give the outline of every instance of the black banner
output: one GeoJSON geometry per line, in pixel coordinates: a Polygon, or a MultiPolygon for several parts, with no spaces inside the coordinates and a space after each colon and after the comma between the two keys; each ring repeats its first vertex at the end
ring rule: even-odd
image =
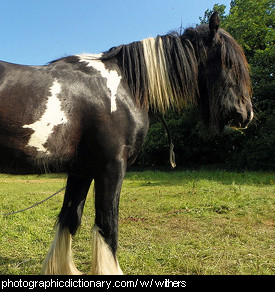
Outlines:
{"type": "Polygon", "coordinates": [[[10,289],[24,289],[24,291],[45,291],[54,288],[74,288],[88,289],[95,288],[103,288],[104,290],[130,288],[140,288],[144,289],[147,288],[151,289],[155,288],[160,289],[181,289],[185,290],[202,289],[208,289],[220,291],[224,289],[231,289],[229,291],[245,287],[247,289],[251,288],[256,289],[270,288],[274,285],[275,277],[273,276],[168,276],[92,276],[85,275],[81,276],[0,276],[0,287],[1,291],[7,291],[10,289]]]}

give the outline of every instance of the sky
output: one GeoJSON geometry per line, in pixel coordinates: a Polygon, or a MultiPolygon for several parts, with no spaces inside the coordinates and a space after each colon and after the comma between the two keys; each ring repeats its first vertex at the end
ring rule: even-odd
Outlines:
{"type": "Polygon", "coordinates": [[[199,17],[202,17],[207,9],[212,9],[215,3],[226,5],[228,11],[230,4],[230,0],[0,0],[0,60],[14,63],[30,65],[43,65],[58,58],[74,54],[103,52],[112,47],[167,33],[172,30],[178,29],[181,25],[185,27],[193,26],[199,23],[199,17]]]}

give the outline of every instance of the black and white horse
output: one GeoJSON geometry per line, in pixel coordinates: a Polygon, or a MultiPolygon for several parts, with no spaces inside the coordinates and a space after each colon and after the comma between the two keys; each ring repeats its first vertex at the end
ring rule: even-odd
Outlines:
{"type": "Polygon", "coordinates": [[[182,110],[186,104],[193,103],[197,104],[205,121],[212,128],[220,130],[226,125],[244,129],[253,117],[248,64],[241,48],[229,34],[220,28],[218,16],[214,12],[208,25],[187,29],[181,34],[173,33],[120,46],[100,55],[75,55],[56,60],[44,66],[26,66],[0,62],[0,133],[1,171],[11,173],[37,173],[45,170],[52,171],[66,171],[68,175],[66,190],[63,204],[56,227],[56,234],[43,266],[43,274],[79,274],[72,257],[71,241],[81,222],[82,211],[91,182],[95,181],[95,223],[93,231],[93,252],[91,274],[123,274],[116,257],[117,247],[119,200],[121,188],[127,166],[133,163],[144,141],[149,125],[148,113],[164,113],[169,109],[182,110]]]}

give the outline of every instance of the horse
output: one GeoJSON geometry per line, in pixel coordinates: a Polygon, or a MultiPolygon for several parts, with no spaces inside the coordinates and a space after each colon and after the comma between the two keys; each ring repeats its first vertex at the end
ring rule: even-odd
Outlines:
{"type": "Polygon", "coordinates": [[[81,223],[81,218],[87,194],[93,180],[95,190],[95,220],[92,233],[92,255],[91,274],[123,274],[117,259],[119,200],[122,184],[128,166],[134,162],[144,142],[149,126],[151,113],[164,115],[168,110],[182,111],[188,104],[194,104],[200,113],[205,124],[215,131],[221,131],[227,126],[245,129],[253,117],[252,94],[248,62],[241,47],[228,32],[220,28],[219,18],[216,12],[211,15],[209,24],[187,28],[182,33],[174,32],[115,47],[103,53],[72,55],[55,60],[42,66],[29,66],[0,62],[0,150],[2,154],[0,164],[1,171],[8,173],[23,173],[64,172],[68,174],[63,204],[55,226],[55,236],[42,265],[42,274],[81,274],[74,263],[71,245],[73,237],[81,223]]]}

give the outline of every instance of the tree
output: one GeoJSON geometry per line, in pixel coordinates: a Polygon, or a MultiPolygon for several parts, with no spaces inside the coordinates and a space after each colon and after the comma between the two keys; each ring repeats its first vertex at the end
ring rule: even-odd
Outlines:
{"type": "Polygon", "coordinates": [[[231,2],[231,7],[229,15],[224,18],[223,25],[225,29],[235,37],[239,44],[243,47],[248,58],[251,59],[258,50],[264,50],[267,48],[274,46],[275,34],[274,28],[275,24],[274,1],[272,0],[235,0],[231,2]]]}
{"type": "Polygon", "coordinates": [[[221,24],[226,17],[225,13],[226,5],[222,5],[216,4],[213,7],[213,9],[207,9],[205,12],[203,17],[199,17],[200,23],[201,24],[208,24],[209,22],[210,17],[215,11],[218,12],[220,18],[221,24]]]}

